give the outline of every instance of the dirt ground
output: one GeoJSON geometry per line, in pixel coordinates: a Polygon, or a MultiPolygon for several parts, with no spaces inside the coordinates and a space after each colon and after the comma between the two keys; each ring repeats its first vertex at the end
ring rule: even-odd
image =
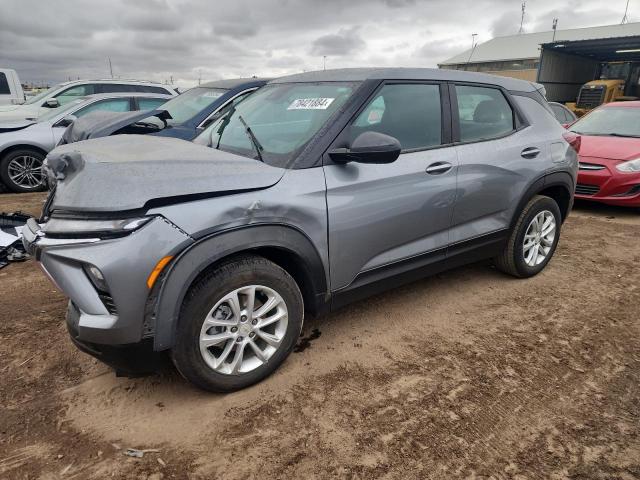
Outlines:
{"type": "MultiPolygon", "coordinates": [[[[212,395],[195,390],[172,370],[141,379],[116,378],[110,370],[71,346],[64,325],[65,300],[30,261],[0,269],[0,479],[108,478],[173,479],[299,478],[640,479],[640,212],[579,204],[565,225],[558,251],[549,267],[534,279],[516,280],[503,276],[486,263],[461,268],[360,302],[322,319],[307,321],[300,347],[273,376],[257,386],[230,395],[212,395]],[[141,458],[129,458],[122,453],[128,448],[157,449],[141,458]]],[[[6,195],[0,195],[0,211],[22,210],[38,214],[43,195],[6,195]]]]}

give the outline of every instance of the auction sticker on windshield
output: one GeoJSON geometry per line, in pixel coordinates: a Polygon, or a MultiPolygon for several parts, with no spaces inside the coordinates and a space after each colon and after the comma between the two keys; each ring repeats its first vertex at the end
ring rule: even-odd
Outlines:
{"type": "Polygon", "coordinates": [[[287,110],[321,109],[322,110],[327,109],[330,105],[336,98],[303,98],[301,99],[295,99],[289,106],[287,110]]]}

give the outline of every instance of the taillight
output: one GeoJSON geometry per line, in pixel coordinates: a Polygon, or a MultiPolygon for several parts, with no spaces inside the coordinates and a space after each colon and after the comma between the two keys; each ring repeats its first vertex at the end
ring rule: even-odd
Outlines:
{"type": "Polygon", "coordinates": [[[563,133],[563,137],[576,152],[577,153],[579,153],[580,148],[581,144],[581,136],[571,131],[567,131],[563,133]]]}

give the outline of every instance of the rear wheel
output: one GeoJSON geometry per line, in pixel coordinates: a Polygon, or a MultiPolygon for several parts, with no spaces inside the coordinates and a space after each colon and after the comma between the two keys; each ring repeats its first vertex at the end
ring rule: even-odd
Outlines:
{"type": "Polygon", "coordinates": [[[258,382],[272,373],[287,357],[295,345],[301,331],[303,320],[303,299],[297,284],[287,272],[272,262],[257,256],[244,256],[221,264],[194,284],[187,295],[182,307],[172,357],[177,368],[184,377],[199,387],[210,391],[225,392],[237,390],[258,382]]]}
{"type": "Polygon", "coordinates": [[[544,269],[554,254],[560,236],[561,218],[560,210],[556,202],[550,197],[538,195],[530,200],[522,211],[505,247],[501,255],[495,258],[496,267],[500,270],[511,275],[522,278],[534,276],[544,269]]]}
{"type": "Polygon", "coordinates": [[[20,149],[7,153],[0,161],[0,178],[6,187],[10,190],[17,193],[31,192],[44,190],[46,186],[46,178],[42,168],[43,163],[45,156],[38,151],[31,149],[20,149]]]}

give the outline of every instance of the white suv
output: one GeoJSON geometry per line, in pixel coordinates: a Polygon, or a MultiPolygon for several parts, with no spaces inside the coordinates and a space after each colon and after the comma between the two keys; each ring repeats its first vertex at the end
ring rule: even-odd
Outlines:
{"type": "Polygon", "coordinates": [[[107,79],[109,80],[82,80],[66,82],[56,85],[41,93],[29,99],[23,105],[8,105],[0,106],[0,124],[9,121],[29,119],[36,119],[41,115],[81,97],[94,94],[124,92],[129,93],[133,92],[177,95],[175,89],[168,85],[144,81],[107,79]]]}

